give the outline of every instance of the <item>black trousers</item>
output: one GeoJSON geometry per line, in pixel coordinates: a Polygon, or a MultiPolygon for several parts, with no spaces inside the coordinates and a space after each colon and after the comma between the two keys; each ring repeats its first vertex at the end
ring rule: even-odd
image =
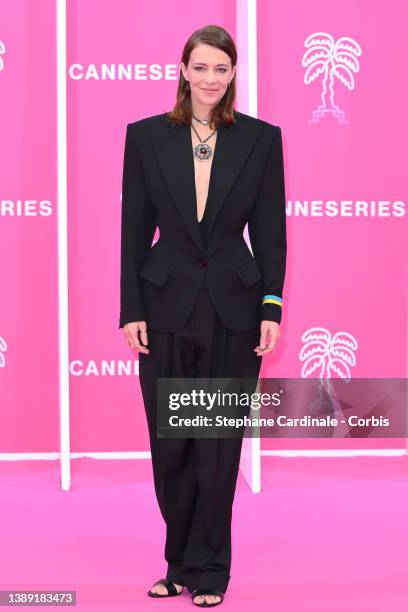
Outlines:
{"type": "Polygon", "coordinates": [[[257,379],[262,359],[254,351],[260,340],[260,327],[242,332],[230,332],[223,327],[210,297],[204,277],[192,313],[182,329],[172,333],[166,333],[148,330],[150,355],[139,353],[139,374],[149,431],[155,490],[160,510],[166,524],[166,540],[164,554],[168,566],[166,577],[176,583],[185,585],[190,592],[197,588],[215,588],[225,592],[230,578],[231,554],[231,518],[243,438],[157,438],[156,423],[156,377],[248,377],[257,379]]]}

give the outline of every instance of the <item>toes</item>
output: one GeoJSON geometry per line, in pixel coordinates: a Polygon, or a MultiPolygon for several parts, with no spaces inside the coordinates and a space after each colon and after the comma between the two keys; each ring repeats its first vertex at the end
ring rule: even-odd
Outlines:
{"type": "Polygon", "coordinates": [[[222,599],[218,596],[214,595],[205,595],[201,596],[196,596],[193,600],[194,604],[199,604],[204,603],[204,601],[207,603],[217,603],[222,599]]]}
{"type": "MultiPolygon", "coordinates": [[[[152,592],[161,595],[168,595],[168,591],[165,585],[161,584],[154,585],[151,589],[152,592]]],[[[175,583],[173,583],[175,587],[177,592],[179,593],[184,589],[183,585],[179,585],[175,583]]]]}
{"type": "Polygon", "coordinates": [[[207,596],[205,596],[206,602],[209,603],[217,603],[220,599],[220,597],[219,596],[209,595],[207,596]]]}
{"type": "Polygon", "coordinates": [[[157,585],[152,588],[152,592],[156,593],[160,595],[166,595],[167,593],[167,588],[163,585],[157,585]]]}

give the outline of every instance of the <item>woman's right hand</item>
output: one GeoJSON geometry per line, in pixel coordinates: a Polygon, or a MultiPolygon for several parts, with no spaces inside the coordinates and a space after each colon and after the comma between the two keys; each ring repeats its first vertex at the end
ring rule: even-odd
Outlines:
{"type": "Polygon", "coordinates": [[[149,354],[149,349],[142,345],[148,345],[148,339],[146,321],[140,321],[136,322],[127,323],[123,328],[124,334],[129,344],[130,348],[135,349],[145,354],[149,354]],[[140,333],[140,337],[142,344],[139,341],[139,331],[140,333]]]}

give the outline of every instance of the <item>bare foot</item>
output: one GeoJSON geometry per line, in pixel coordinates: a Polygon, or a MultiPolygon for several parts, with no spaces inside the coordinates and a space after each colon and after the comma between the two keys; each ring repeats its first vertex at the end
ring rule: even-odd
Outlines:
{"type": "MultiPolygon", "coordinates": [[[[151,591],[160,595],[167,595],[168,591],[166,587],[161,583],[156,585],[151,588],[151,591]]],[[[183,586],[184,585],[179,585],[175,583],[173,583],[175,586],[178,593],[182,592],[183,586]]]]}
{"type": "Polygon", "coordinates": [[[204,602],[204,600],[208,603],[216,603],[220,601],[221,599],[219,596],[215,595],[200,595],[202,596],[198,596],[194,597],[193,602],[195,604],[200,604],[204,602]]]}

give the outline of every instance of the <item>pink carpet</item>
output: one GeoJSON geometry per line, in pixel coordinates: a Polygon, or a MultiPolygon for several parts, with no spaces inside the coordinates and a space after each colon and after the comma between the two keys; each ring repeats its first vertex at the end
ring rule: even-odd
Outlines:
{"type": "MultiPolygon", "coordinates": [[[[407,560],[408,528],[408,458],[283,458],[265,457],[263,461],[263,493],[253,495],[240,475],[238,481],[233,520],[233,561],[229,587],[220,610],[272,610],[276,612],[324,612],[331,611],[404,612],[408,611],[408,577],[407,560]]],[[[153,582],[166,574],[162,557],[164,528],[154,495],[150,461],[102,461],[78,458],[72,462],[72,490],[64,493],[59,488],[59,468],[57,462],[0,462],[0,590],[77,590],[77,609],[104,612],[147,610],[192,610],[190,594],[161,601],[147,597],[146,592],[153,582]]],[[[59,606],[52,609],[70,609],[59,606]]]]}

